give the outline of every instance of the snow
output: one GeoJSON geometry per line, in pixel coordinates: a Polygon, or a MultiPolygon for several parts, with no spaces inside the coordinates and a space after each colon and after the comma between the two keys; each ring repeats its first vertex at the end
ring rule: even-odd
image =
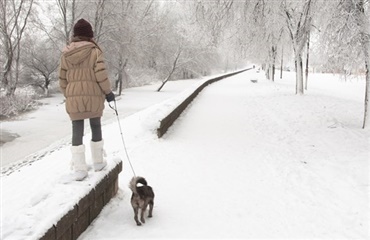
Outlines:
{"type": "MultiPolygon", "coordinates": [[[[64,98],[61,94],[57,94],[53,97],[41,100],[42,106],[37,110],[21,116],[15,120],[5,121],[1,121],[1,135],[8,133],[21,136],[12,141],[7,143],[1,147],[1,167],[16,168],[32,161],[39,159],[48,152],[51,151],[61,145],[69,144],[70,140],[71,125],[69,117],[65,113],[64,98]],[[22,148],[22,151],[17,150],[22,148]]],[[[195,80],[181,80],[168,82],[161,93],[154,90],[159,86],[159,83],[147,86],[135,88],[125,89],[123,96],[118,97],[119,101],[118,110],[121,117],[126,117],[134,113],[152,105],[163,101],[180,92],[185,88],[193,85],[202,80],[199,79],[195,80]]],[[[114,113],[107,105],[102,120],[106,124],[116,120],[114,113]]],[[[86,131],[89,132],[89,126],[86,126],[86,131]]]]}
{"type": "MultiPolygon", "coordinates": [[[[120,176],[118,194],[103,210],[99,216],[79,239],[203,238],[224,238],[335,239],[369,239],[369,192],[370,130],[362,130],[364,83],[363,79],[344,81],[336,76],[321,74],[310,75],[309,89],[304,96],[295,96],[294,73],[284,73],[284,80],[277,79],[274,83],[264,80],[262,72],[259,76],[258,83],[251,83],[252,72],[246,72],[213,84],[203,90],[162,138],[156,138],[156,129],[161,118],[166,114],[202,81],[178,91],[165,101],[159,102],[129,116],[121,117],[120,123],[123,129],[128,154],[137,174],[145,177],[156,193],[153,217],[140,227],[136,227],[130,202],[131,193],[128,187],[132,174],[123,149],[117,122],[113,119],[104,126],[103,132],[110,163],[119,157],[124,159],[124,169],[120,176]]],[[[53,220],[48,212],[64,210],[71,206],[74,196],[86,191],[86,186],[97,179],[101,173],[89,172],[89,179],[81,183],[60,184],[61,177],[68,172],[69,150],[67,143],[49,152],[42,159],[7,176],[2,175],[2,239],[36,239],[47,223],[53,220]],[[59,200],[65,194],[71,201],[59,200]]],[[[123,98],[116,103],[121,110],[124,102],[123,98]]],[[[88,142],[90,135],[86,134],[84,141],[88,142]]],[[[145,91],[149,99],[154,96],[145,91]]]]}

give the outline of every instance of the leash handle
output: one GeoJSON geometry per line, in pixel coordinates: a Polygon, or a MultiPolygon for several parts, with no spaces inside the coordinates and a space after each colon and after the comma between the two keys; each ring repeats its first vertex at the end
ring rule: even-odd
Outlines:
{"type": "Polygon", "coordinates": [[[111,102],[108,102],[109,107],[114,111],[115,111],[116,116],[118,116],[118,113],[116,104],[116,100],[114,98],[114,106],[115,107],[111,106],[111,102]]]}

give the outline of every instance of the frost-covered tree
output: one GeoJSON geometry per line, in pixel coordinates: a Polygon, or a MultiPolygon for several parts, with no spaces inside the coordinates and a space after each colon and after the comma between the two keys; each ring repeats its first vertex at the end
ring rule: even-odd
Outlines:
{"type": "Polygon", "coordinates": [[[106,21],[112,8],[109,8],[108,3],[107,5],[108,0],[98,0],[94,2],[93,9],[94,14],[93,17],[94,21],[93,22],[94,36],[95,34],[94,38],[96,42],[100,42],[101,39],[104,35],[105,31],[105,27],[106,21]]]}
{"type": "Polygon", "coordinates": [[[165,27],[166,31],[160,35],[160,44],[158,49],[161,53],[157,59],[158,67],[162,68],[164,74],[162,84],[158,90],[162,89],[163,85],[173,77],[180,78],[191,78],[200,76],[210,71],[218,66],[217,62],[220,58],[216,55],[215,40],[215,36],[212,35],[212,31],[208,32],[202,31],[203,26],[201,21],[194,21],[195,17],[197,14],[197,6],[192,2],[180,1],[167,6],[166,15],[166,21],[163,23],[165,27]]]}
{"type": "Polygon", "coordinates": [[[303,56],[304,48],[308,40],[308,37],[311,29],[312,15],[312,11],[315,0],[296,1],[294,0],[284,0],[281,5],[282,12],[285,15],[286,23],[289,34],[294,52],[294,58],[296,73],[296,94],[304,94],[303,71],[303,56]]]}
{"type": "Polygon", "coordinates": [[[332,9],[334,10],[330,16],[329,23],[325,30],[324,39],[325,47],[329,53],[331,58],[328,62],[330,67],[336,67],[337,71],[342,72],[348,72],[362,66],[365,70],[366,80],[366,86],[364,110],[363,128],[368,127],[370,124],[369,114],[370,110],[369,102],[370,90],[370,9],[370,2],[365,0],[338,0],[332,2],[332,9]]]}
{"type": "MultiPolygon", "coordinates": [[[[118,89],[118,94],[121,94],[122,88],[131,84],[136,85],[140,85],[140,83],[130,83],[123,81],[129,79],[128,76],[130,70],[135,76],[139,68],[147,71],[147,66],[148,60],[145,59],[145,52],[148,46],[154,46],[149,41],[152,35],[156,33],[156,29],[160,27],[156,25],[156,12],[158,5],[153,0],[139,1],[123,1],[107,2],[105,6],[110,8],[109,15],[105,21],[105,25],[102,38],[102,46],[106,49],[105,54],[107,61],[114,72],[113,77],[118,89]]],[[[144,79],[138,78],[139,82],[144,79]]]]}
{"type": "Polygon", "coordinates": [[[363,51],[364,57],[364,61],[366,72],[366,90],[365,94],[364,115],[363,128],[370,127],[370,106],[369,102],[370,94],[370,2],[366,0],[366,7],[365,4],[365,0],[361,0],[357,3],[356,8],[358,12],[357,19],[360,29],[361,40],[360,40],[363,51]]]}
{"type": "Polygon", "coordinates": [[[66,44],[70,43],[69,42],[73,26],[76,20],[77,4],[77,0],[55,0],[58,7],[59,15],[61,17],[54,19],[57,20],[58,25],[62,25],[63,26],[63,30],[61,31],[64,37],[65,43],[66,44]]]}
{"type": "Polygon", "coordinates": [[[6,96],[13,96],[17,87],[19,79],[19,74],[21,51],[21,44],[23,35],[26,28],[33,5],[33,0],[26,1],[12,0],[0,0],[0,24],[1,54],[4,59],[1,75],[1,82],[6,91],[6,96]]]}
{"type": "Polygon", "coordinates": [[[252,9],[250,22],[254,24],[252,24],[253,31],[257,33],[252,35],[254,37],[254,41],[257,46],[264,53],[260,55],[264,64],[267,78],[274,81],[275,75],[275,68],[279,47],[283,45],[282,41],[284,33],[285,24],[285,20],[278,7],[277,7],[279,3],[276,1],[271,2],[259,0],[257,0],[254,5],[252,9]]]}
{"type": "Polygon", "coordinates": [[[195,20],[199,23],[202,28],[202,31],[209,35],[212,40],[212,43],[216,46],[222,41],[223,37],[222,38],[223,33],[232,23],[232,16],[234,8],[233,9],[234,1],[232,0],[212,0],[208,1],[195,1],[192,3],[195,11],[195,20]]]}
{"type": "Polygon", "coordinates": [[[49,96],[49,87],[53,80],[56,80],[56,71],[59,65],[59,56],[58,51],[55,51],[55,47],[51,40],[47,38],[43,40],[39,38],[28,37],[27,46],[24,51],[24,58],[23,63],[27,68],[26,73],[27,71],[27,85],[31,85],[36,87],[42,89],[44,96],[49,96]]]}

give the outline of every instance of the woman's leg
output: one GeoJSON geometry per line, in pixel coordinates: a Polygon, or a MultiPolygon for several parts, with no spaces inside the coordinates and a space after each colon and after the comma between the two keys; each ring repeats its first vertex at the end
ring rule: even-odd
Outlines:
{"type": "Polygon", "coordinates": [[[104,151],[103,147],[104,143],[102,139],[101,120],[100,118],[93,118],[91,119],[90,120],[90,125],[92,134],[91,147],[91,152],[93,163],[93,164],[95,171],[99,171],[103,169],[107,164],[104,158],[104,151]]]}
{"type": "Polygon", "coordinates": [[[80,181],[84,179],[85,179],[88,174],[88,170],[85,159],[85,147],[83,144],[84,122],[84,120],[74,120],[76,121],[72,121],[72,144],[71,151],[72,155],[71,164],[73,171],[74,169],[74,174],[73,176],[75,180],[80,181]]]}
{"type": "Polygon", "coordinates": [[[90,120],[90,124],[92,135],[92,142],[98,142],[102,140],[101,120],[101,118],[99,117],[97,118],[91,118],[90,120]]]}
{"type": "Polygon", "coordinates": [[[72,136],[72,146],[78,146],[83,144],[84,125],[84,120],[74,120],[76,121],[72,121],[72,131],[73,129],[72,136]]]}

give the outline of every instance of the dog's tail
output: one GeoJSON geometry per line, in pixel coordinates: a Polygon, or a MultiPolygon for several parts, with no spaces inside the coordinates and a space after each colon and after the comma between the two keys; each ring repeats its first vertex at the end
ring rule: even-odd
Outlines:
{"type": "Polygon", "coordinates": [[[133,177],[130,182],[129,184],[129,188],[135,193],[137,193],[137,184],[140,183],[145,186],[147,186],[147,180],[146,182],[145,178],[139,176],[137,177],[133,177]]]}

